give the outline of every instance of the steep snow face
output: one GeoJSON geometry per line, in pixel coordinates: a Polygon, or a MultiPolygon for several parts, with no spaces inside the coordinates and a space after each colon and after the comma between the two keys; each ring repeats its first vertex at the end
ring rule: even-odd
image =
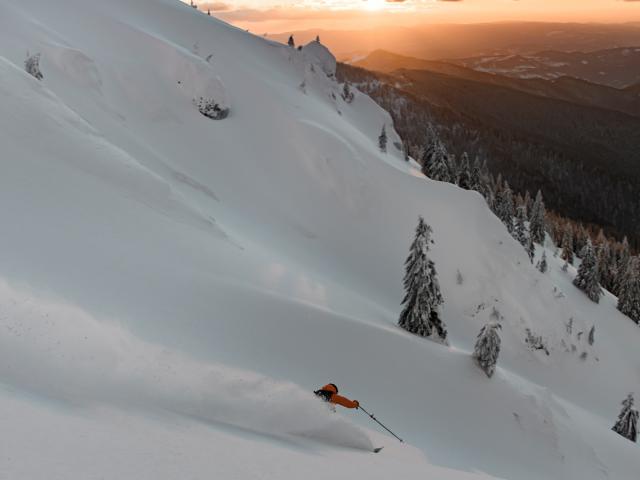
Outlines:
{"type": "Polygon", "coordinates": [[[126,472],[102,471],[118,460],[144,478],[173,478],[175,470],[194,477],[213,468],[213,460],[193,446],[207,441],[219,448],[214,467],[230,478],[286,478],[332,466],[340,477],[481,478],[488,476],[514,479],[565,478],[629,478],[640,468],[636,446],[610,431],[622,400],[638,380],[637,326],[616,312],[611,295],[595,305],[571,285],[573,271],[565,274],[549,249],[550,274],[541,275],[477,194],[424,179],[411,162],[405,162],[389,115],[359,92],[352,103],[343,102],[334,79],[335,59],[316,41],[298,50],[250,35],[171,0],[51,1],[0,1],[0,143],[2,147],[0,265],[0,397],[2,430],[15,432],[0,467],[14,477],[77,478],[106,473],[122,479],[126,472]],[[445,301],[443,316],[451,335],[449,348],[410,335],[396,327],[402,296],[403,264],[419,214],[434,228],[432,251],[445,301]],[[356,411],[328,414],[310,392],[330,380],[418,448],[393,446],[394,438],[371,433],[369,418],[356,411]],[[470,357],[477,332],[495,316],[501,321],[502,350],[494,378],[488,379],[470,357]],[[201,114],[194,103],[202,96],[230,109],[227,119],[214,121],[201,114]],[[59,441],[71,452],[106,459],[92,464],[60,462],[59,441]],[[27,457],[25,444],[33,424],[34,418],[45,454],[27,457]],[[41,82],[23,71],[26,52],[41,53],[41,82]],[[149,471],[149,451],[182,468],[149,471]],[[527,330],[544,341],[549,354],[527,348],[527,330]],[[385,125],[389,138],[387,153],[380,152],[376,139],[385,125]],[[374,444],[388,447],[374,461],[364,452],[374,444]],[[597,341],[590,346],[586,333],[595,324],[597,341]],[[284,474],[280,464],[290,460],[296,469],[284,474]],[[120,446],[140,444],[146,444],[125,454],[120,446]]]}

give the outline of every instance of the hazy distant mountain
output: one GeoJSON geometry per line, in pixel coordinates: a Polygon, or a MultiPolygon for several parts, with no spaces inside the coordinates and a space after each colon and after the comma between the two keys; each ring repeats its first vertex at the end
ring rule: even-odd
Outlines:
{"type": "Polygon", "coordinates": [[[483,56],[449,61],[483,72],[494,73],[519,78],[533,78],[554,79],[564,76],[579,78],[592,82],[619,88],[623,88],[640,82],[640,47],[633,48],[619,48],[587,52],[571,52],[549,51],[541,52],[531,55],[511,55],[483,56]]]}
{"type": "MultiPolygon", "coordinates": [[[[628,235],[635,242],[640,242],[640,204],[637,193],[640,176],[640,118],[615,111],[528,93],[511,87],[459,76],[426,70],[398,70],[392,75],[373,72],[344,64],[339,68],[340,78],[348,79],[374,98],[392,113],[396,129],[410,145],[419,145],[424,142],[427,122],[433,122],[441,126],[441,135],[446,139],[448,148],[458,156],[464,151],[486,158],[494,173],[502,173],[518,191],[543,189],[550,208],[569,217],[602,226],[611,233],[628,235]]],[[[563,79],[568,91],[572,91],[571,82],[583,84],[581,80],[563,79]]],[[[595,89],[610,89],[594,85],[595,89]]],[[[505,78],[506,82],[518,80],[505,78]]]]}
{"type": "Polygon", "coordinates": [[[513,89],[535,95],[567,101],[583,105],[592,106],[623,112],[636,116],[640,116],[640,98],[633,89],[623,90],[601,85],[570,77],[563,77],[547,80],[539,78],[528,79],[514,78],[493,73],[488,73],[467,68],[456,64],[439,61],[426,60],[398,55],[388,52],[379,50],[356,62],[353,65],[375,71],[389,73],[403,69],[410,70],[421,70],[448,75],[459,78],[513,89]]]}
{"type": "Polygon", "coordinates": [[[327,30],[312,30],[283,33],[269,37],[284,42],[293,33],[298,43],[311,41],[319,34],[323,43],[342,60],[354,60],[375,50],[382,49],[426,59],[460,58],[499,54],[531,54],[546,50],[588,52],[612,48],[640,46],[640,24],[591,24],[524,22],[505,22],[500,23],[466,24],[435,24],[412,28],[390,27],[353,31],[327,30]]]}

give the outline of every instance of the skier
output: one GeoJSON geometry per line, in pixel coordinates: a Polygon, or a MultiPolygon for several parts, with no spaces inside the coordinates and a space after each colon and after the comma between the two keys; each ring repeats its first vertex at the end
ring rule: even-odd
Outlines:
{"type": "MultiPolygon", "coordinates": [[[[335,405],[337,404],[347,408],[360,410],[390,433],[402,443],[404,441],[383,424],[372,414],[368,412],[363,408],[362,408],[357,400],[349,400],[348,398],[338,395],[338,388],[334,383],[330,383],[315,391],[314,394],[331,404],[330,407],[335,413],[335,405]]],[[[373,453],[379,453],[384,447],[373,448],[373,453]]]]}
{"type": "Polygon", "coordinates": [[[359,402],[356,400],[349,400],[348,398],[338,395],[338,389],[336,385],[332,383],[330,383],[315,391],[314,393],[325,401],[331,403],[333,407],[333,405],[337,404],[342,406],[346,408],[355,409],[359,409],[359,402]]]}

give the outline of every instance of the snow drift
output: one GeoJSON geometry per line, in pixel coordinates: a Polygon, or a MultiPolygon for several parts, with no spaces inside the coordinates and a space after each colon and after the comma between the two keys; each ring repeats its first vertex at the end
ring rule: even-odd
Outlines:
{"type": "Polygon", "coordinates": [[[83,406],[102,405],[117,405],[140,409],[161,409],[207,421],[220,422],[272,435],[300,435],[339,445],[368,450],[373,448],[369,439],[361,430],[331,412],[310,393],[288,382],[279,382],[248,371],[220,365],[202,363],[181,354],[140,340],[115,323],[97,320],[74,305],[43,299],[26,290],[17,290],[0,280],[0,366],[0,374],[4,381],[31,391],[83,406]]]}

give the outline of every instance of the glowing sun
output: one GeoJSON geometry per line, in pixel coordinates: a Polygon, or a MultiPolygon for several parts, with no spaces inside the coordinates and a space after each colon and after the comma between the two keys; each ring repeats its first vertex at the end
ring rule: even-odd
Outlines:
{"type": "Polygon", "coordinates": [[[369,10],[380,10],[384,8],[385,6],[386,0],[367,0],[366,9],[369,10]]]}

